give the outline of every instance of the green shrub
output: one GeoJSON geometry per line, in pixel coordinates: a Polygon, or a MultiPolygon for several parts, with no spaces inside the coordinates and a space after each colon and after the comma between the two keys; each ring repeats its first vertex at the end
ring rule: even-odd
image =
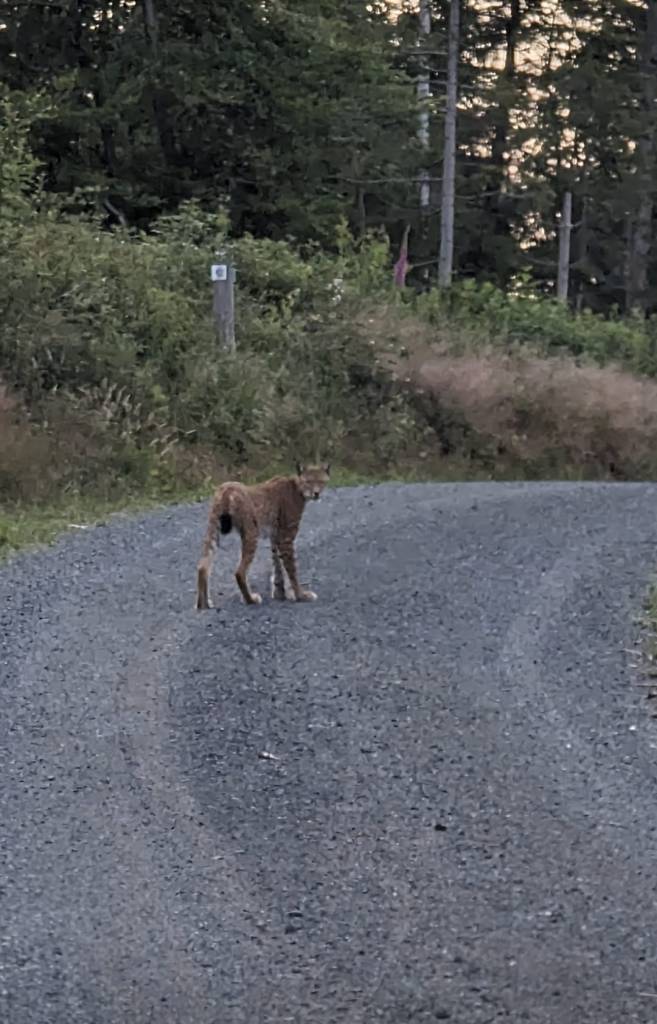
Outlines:
{"type": "MultiPolygon", "coordinates": [[[[92,218],[68,218],[56,207],[33,202],[0,210],[0,300],[4,313],[0,326],[0,376],[30,409],[29,437],[43,445],[52,428],[55,405],[59,431],[87,442],[86,454],[76,440],[67,447],[72,472],[57,471],[61,487],[117,485],[122,479],[126,489],[143,486],[152,475],[161,481],[170,465],[181,466],[181,448],[198,453],[198,465],[208,468],[207,450],[231,466],[280,462],[317,453],[352,455],[360,447],[394,459],[413,433],[407,410],[392,388],[380,388],[376,352],[353,326],[353,309],[363,288],[382,287],[385,251],[379,238],[354,244],[345,237],[338,238],[334,257],[308,245],[302,254],[290,243],[227,237],[225,216],[205,213],[192,203],[161,219],[151,233],[101,230],[92,218]],[[212,320],[209,266],[220,250],[230,254],[238,269],[238,354],[234,357],[219,350],[212,320]]],[[[34,169],[17,142],[19,129],[7,143],[20,166],[9,184],[23,197],[35,186],[34,169]]],[[[4,487],[5,495],[21,491],[16,481],[4,487]]]]}
{"type": "Polygon", "coordinates": [[[638,318],[605,318],[588,311],[576,314],[560,302],[535,295],[506,295],[491,284],[478,285],[469,281],[456,284],[448,293],[435,290],[417,297],[411,305],[418,316],[434,326],[458,335],[464,332],[483,346],[492,345],[503,348],[526,346],[544,355],[568,354],[592,360],[600,365],[616,362],[638,373],[657,376],[657,318],[648,321],[638,318]]]}

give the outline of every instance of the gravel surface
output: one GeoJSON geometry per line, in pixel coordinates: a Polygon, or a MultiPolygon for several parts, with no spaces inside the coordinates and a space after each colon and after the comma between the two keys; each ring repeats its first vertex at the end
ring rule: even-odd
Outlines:
{"type": "MultiPolygon", "coordinates": [[[[231,536],[215,567],[213,612],[193,612],[195,565],[207,516],[205,506],[182,507],[69,535],[51,550],[18,558],[0,570],[0,1020],[5,1024],[322,1024],[329,1022],[599,1024],[657,1021],[657,725],[646,715],[632,658],[642,594],[657,563],[657,488],[643,485],[474,485],[373,486],[333,492],[307,510],[299,543],[302,580],[320,593],[317,604],[242,606],[232,579],[237,544],[231,536]]],[[[267,545],[263,543],[251,578],[264,591],[267,545]]]]}

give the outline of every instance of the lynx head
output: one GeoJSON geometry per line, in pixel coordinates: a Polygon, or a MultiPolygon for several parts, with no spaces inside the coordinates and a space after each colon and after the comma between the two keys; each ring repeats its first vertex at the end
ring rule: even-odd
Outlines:
{"type": "Polygon", "coordinates": [[[328,482],[329,477],[330,467],[328,463],[317,465],[304,465],[299,463],[297,466],[297,484],[302,495],[305,500],[318,500],[321,494],[328,482]]]}

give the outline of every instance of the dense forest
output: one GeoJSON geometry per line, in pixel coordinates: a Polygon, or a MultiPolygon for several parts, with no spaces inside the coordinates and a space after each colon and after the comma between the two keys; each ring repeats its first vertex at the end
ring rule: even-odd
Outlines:
{"type": "MultiPolygon", "coordinates": [[[[103,209],[106,222],[146,227],[187,199],[228,210],[233,234],[318,241],[330,247],[343,216],[357,235],[382,225],[396,246],[409,225],[412,280],[425,281],[435,273],[439,243],[449,0],[99,0],[19,0],[0,3],[0,78],[10,95],[32,105],[32,150],[44,169],[46,189],[65,195],[70,210],[103,209]],[[428,150],[418,136],[417,81],[429,77],[428,98],[420,101],[429,113],[428,150]],[[430,178],[430,202],[419,212],[418,185],[423,171],[430,178]],[[420,8],[425,3],[431,31],[421,31],[420,8]]],[[[462,0],[459,42],[454,271],[457,278],[472,278],[510,289],[531,281],[550,294],[555,289],[559,222],[564,194],[572,193],[572,235],[569,297],[575,308],[653,310],[657,303],[653,249],[657,112],[657,11],[645,0],[462,0]]]]}

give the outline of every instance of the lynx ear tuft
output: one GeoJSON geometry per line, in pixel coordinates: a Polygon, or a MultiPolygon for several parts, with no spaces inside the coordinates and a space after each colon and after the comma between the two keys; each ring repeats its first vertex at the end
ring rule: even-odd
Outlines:
{"type": "Polygon", "coordinates": [[[298,461],[296,465],[297,473],[300,477],[303,473],[305,468],[303,464],[299,462],[298,461]]]}
{"type": "Polygon", "coordinates": [[[331,475],[330,474],[330,463],[326,462],[322,467],[327,476],[331,475]]]}

